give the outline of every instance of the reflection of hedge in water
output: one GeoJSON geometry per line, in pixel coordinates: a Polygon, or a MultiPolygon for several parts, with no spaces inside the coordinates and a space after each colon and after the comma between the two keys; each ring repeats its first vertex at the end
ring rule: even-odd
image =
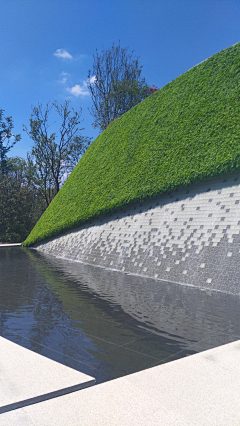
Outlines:
{"type": "Polygon", "coordinates": [[[161,194],[207,178],[234,170],[240,166],[239,133],[240,126],[239,117],[239,84],[240,43],[231,47],[215,55],[182,75],[133,108],[109,126],[88,149],[69,178],[24,243],[29,245],[53,236],[103,214],[135,201],[151,198],[161,194]]]}
{"type": "Polygon", "coordinates": [[[109,337],[113,332],[117,335],[122,331],[118,329],[115,309],[119,306],[124,313],[129,315],[129,327],[137,326],[156,333],[164,338],[179,342],[182,349],[189,343],[201,340],[211,340],[213,347],[222,344],[222,334],[216,334],[226,329],[231,330],[232,335],[238,335],[238,325],[240,320],[239,301],[234,295],[218,292],[213,292],[192,287],[188,287],[166,282],[161,282],[141,277],[128,275],[119,272],[106,270],[89,265],[37,255],[36,258],[38,262],[42,262],[43,267],[46,272],[46,261],[50,263],[49,273],[52,274],[52,267],[64,277],[62,285],[53,280],[50,284],[55,288],[71,318],[87,334],[95,334],[99,326],[98,321],[106,325],[106,333],[109,332],[109,337]],[[104,310],[99,310],[100,298],[108,302],[108,306],[104,303],[104,310]],[[89,291],[97,295],[99,299],[90,301],[89,291]],[[109,322],[106,312],[111,316],[111,322],[109,322]],[[79,289],[88,290],[83,294],[79,289]],[[109,303],[114,306],[112,312],[109,303]],[[74,290],[74,281],[76,285],[76,290],[74,290]],[[85,297],[89,300],[86,304],[85,297]],[[81,322],[86,317],[87,321],[81,322]]]}
{"type": "MultiPolygon", "coordinates": [[[[26,250],[20,247],[0,247],[0,275],[1,279],[0,286],[0,304],[8,311],[12,311],[19,314],[23,306],[32,305],[34,297],[36,293],[36,287],[39,282],[39,274],[34,263],[27,257],[25,252],[26,250]],[[29,281],[29,277],[31,277],[31,285],[28,285],[29,281]]],[[[41,305],[41,301],[39,301],[39,305],[41,305]]],[[[40,293],[39,298],[40,300],[40,293]]]]}

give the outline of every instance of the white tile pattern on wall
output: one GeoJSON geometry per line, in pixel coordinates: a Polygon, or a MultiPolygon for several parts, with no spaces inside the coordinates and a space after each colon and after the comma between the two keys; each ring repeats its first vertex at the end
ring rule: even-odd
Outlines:
{"type": "Polygon", "coordinates": [[[125,207],[117,212],[95,220],[77,229],[37,246],[38,250],[54,255],[122,271],[177,282],[206,287],[227,291],[226,286],[236,293],[240,278],[239,264],[240,255],[240,173],[236,172],[224,176],[220,176],[204,182],[161,196],[157,199],[146,201],[125,207]]]}

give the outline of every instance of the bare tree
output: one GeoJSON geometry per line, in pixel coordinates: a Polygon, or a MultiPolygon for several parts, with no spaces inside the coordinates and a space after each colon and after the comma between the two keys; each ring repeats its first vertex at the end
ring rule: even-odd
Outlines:
{"type": "Polygon", "coordinates": [[[134,58],[133,53],[127,54],[128,48],[121,48],[120,44],[115,47],[114,42],[112,46],[109,50],[104,50],[99,54],[97,50],[95,55],[93,55],[93,69],[88,71],[88,80],[87,85],[90,92],[93,104],[90,112],[94,119],[93,127],[103,130],[113,121],[145,98],[149,95],[149,87],[141,76],[142,66],[139,65],[139,57],[134,58]]]}
{"type": "Polygon", "coordinates": [[[48,206],[58,192],[63,181],[63,176],[74,168],[76,164],[76,150],[79,158],[84,153],[91,142],[91,138],[81,136],[79,132],[84,128],[79,129],[81,110],[77,112],[69,108],[69,101],[65,101],[63,105],[56,102],[48,103],[45,108],[40,104],[36,107],[32,107],[32,113],[30,119],[30,131],[24,125],[24,129],[35,143],[29,156],[29,162],[32,162],[32,170],[35,181],[42,190],[48,206]],[[51,124],[49,122],[50,114],[53,108],[60,118],[61,124],[59,129],[58,142],[56,133],[50,133],[49,128],[51,124]]]}

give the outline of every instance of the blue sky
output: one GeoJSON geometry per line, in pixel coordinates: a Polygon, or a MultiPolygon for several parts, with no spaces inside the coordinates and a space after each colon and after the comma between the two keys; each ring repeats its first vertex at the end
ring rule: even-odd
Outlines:
{"type": "Polygon", "coordinates": [[[92,57],[96,50],[106,49],[120,41],[121,47],[129,47],[129,52],[134,51],[135,55],[140,57],[140,64],[143,65],[142,74],[149,85],[155,85],[160,88],[195,65],[212,55],[240,41],[240,0],[0,0],[1,19],[0,32],[0,108],[5,110],[5,116],[12,115],[14,123],[14,133],[22,134],[22,140],[9,152],[10,156],[20,156],[24,158],[32,145],[32,141],[22,129],[23,124],[28,125],[31,112],[31,106],[56,100],[61,104],[66,99],[71,99],[71,106],[76,110],[82,109],[82,119],[83,135],[96,138],[100,132],[92,127],[93,119],[88,110],[91,105],[91,99],[85,85],[88,71],[92,66],[92,57]]]}

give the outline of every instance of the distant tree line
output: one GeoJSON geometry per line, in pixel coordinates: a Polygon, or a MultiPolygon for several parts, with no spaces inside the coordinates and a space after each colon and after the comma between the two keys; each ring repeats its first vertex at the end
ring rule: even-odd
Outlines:
{"type": "MultiPolygon", "coordinates": [[[[8,156],[9,151],[21,139],[21,135],[12,135],[13,123],[12,117],[4,117],[4,110],[0,109],[0,242],[20,242],[24,240],[57,193],[90,144],[92,139],[81,135],[83,128],[79,128],[82,109],[77,112],[70,108],[70,101],[65,101],[62,105],[55,102],[49,103],[45,106],[39,103],[36,107],[32,107],[32,111],[29,122],[29,127],[24,125],[23,129],[34,142],[31,151],[27,153],[27,159],[8,156]],[[60,124],[57,132],[51,132],[50,128],[53,124],[52,115],[56,115],[60,124]]],[[[142,68],[139,63],[139,57],[134,57],[133,52],[129,54],[127,48],[122,48],[113,44],[110,49],[104,50],[93,55],[93,67],[88,73],[88,87],[92,101],[92,107],[90,112],[94,119],[93,127],[103,131],[116,119],[147,97],[151,95],[158,90],[156,86],[150,87],[141,76],[142,68]]]]}
{"type": "Polygon", "coordinates": [[[37,221],[50,203],[91,142],[91,138],[81,136],[79,127],[81,111],[78,113],[69,109],[69,100],[60,106],[55,102],[44,107],[40,104],[32,109],[29,129],[24,125],[24,129],[34,142],[31,152],[27,154],[27,160],[17,157],[8,157],[7,155],[11,148],[21,139],[20,135],[12,135],[13,124],[12,117],[4,117],[4,111],[0,109],[0,242],[20,242],[24,241],[37,221]],[[60,118],[59,138],[56,137],[56,133],[49,133],[50,114],[53,107],[60,118]]]}

